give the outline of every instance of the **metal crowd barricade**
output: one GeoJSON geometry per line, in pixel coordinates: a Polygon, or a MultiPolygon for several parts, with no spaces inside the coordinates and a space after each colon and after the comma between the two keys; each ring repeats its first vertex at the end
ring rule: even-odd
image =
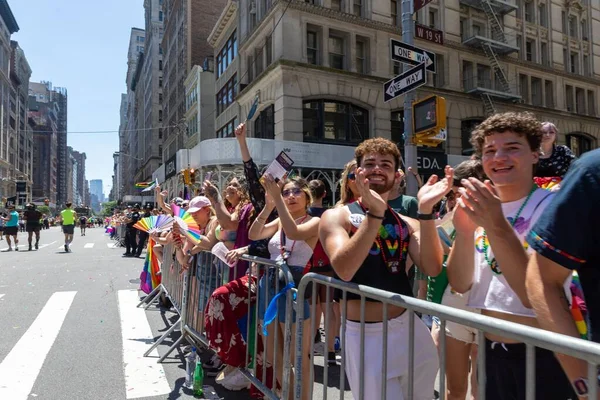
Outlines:
{"type": "MultiPolygon", "coordinates": [[[[595,383],[589,385],[589,399],[595,399],[597,395],[598,365],[600,365],[600,344],[486,316],[377,289],[367,286],[352,284],[321,275],[310,273],[302,278],[298,290],[298,298],[302,299],[309,283],[342,290],[342,298],[340,303],[342,324],[341,333],[341,347],[345,350],[347,303],[347,292],[359,295],[361,299],[360,367],[359,400],[368,398],[364,392],[364,376],[365,306],[366,297],[383,303],[383,320],[388,320],[388,305],[406,308],[408,312],[419,312],[439,317],[441,321],[440,330],[440,369],[439,390],[441,398],[445,398],[446,345],[445,328],[447,320],[478,329],[478,380],[479,384],[478,399],[485,400],[485,332],[491,333],[522,342],[526,344],[526,400],[535,400],[535,346],[584,360],[588,363],[588,381],[595,383]]],[[[301,400],[301,385],[303,379],[310,379],[312,388],[314,381],[314,366],[309,377],[302,377],[302,330],[304,302],[299,300],[296,305],[297,309],[295,356],[296,380],[294,390],[295,400],[301,400]]],[[[414,318],[409,318],[408,375],[408,399],[414,398],[414,365],[415,360],[414,347],[414,318]]],[[[388,367],[387,356],[388,326],[383,323],[382,346],[382,377],[386,377],[388,367]]],[[[342,362],[339,386],[340,390],[340,399],[344,399],[345,371],[345,362],[342,356],[342,362]]],[[[311,316],[315,314],[316,303],[316,290],[312,290],[311,316]]],[[[381,379],[383,398],[386,398],[386,379],[381,379]]],[[[324,376],[327,380],[328,366],[325,362],[324,376]]],[[[324,398],[326,398],[328,382],[325,380],[324,398]]],[[[328,321],[329,307],[324,321],[328,321]]],[[[314,318],[311,327],[314,333],[314,318]]],[[[331,300],[327,290],[327,301],[331,300]]],[[[311,343],[311,355],[313,350],[311,343]]]]}

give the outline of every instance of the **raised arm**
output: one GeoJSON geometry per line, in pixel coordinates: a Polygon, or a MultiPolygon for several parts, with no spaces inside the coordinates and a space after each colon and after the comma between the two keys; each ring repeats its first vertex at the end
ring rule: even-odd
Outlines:
{"type": "Polygon", "coordinates": [[[170,215],[172,215],[172,212],[168,204],[165,203],[164,198],[167,194],[166,192],[161,192],[161,188],[158,184],[155,189],[155,196],[159,207],[170,215]]]}
{"type": "Polygon", "coordinates": [[[216,218],[213,218],[209,223],[206,229],[207,235],[201,235],[201,240],[199,244],[194,245],[191,251],[192,254],[196,254],[202,251],[209,250],[218,242],[217,238],[215,233],[218,222],[216,218]]]}
{"type": "Polygon", "coordinates": [[[266,222],[269,216],[272,212],[275,207],[273,202],[268,195],[265,200],[267,200],[265,206],[256,218],[252,224],[249,230],[248,235],[250,240],[255,241],[270,238],[277,232],[279,224],[279,217],[267,224],[266,222]]]}
{"type": "Polygon", "coordinates": [[[244,168],[244,174],[248,183],[249,196],[255,210],[258,212],[264,208],[265,204],[265,191],[259,180],[259,171],[257,166],[252,159],[249,150],[246,139],[246,124],[242,123],[236,128],[235,133],[236,138],[240,147],[244,168]]]}
{"type": "Polygon", "coordinates": [[[207,180],[203,183],[203,188],[206,195],[209,199],[215,211],[217,218],[223,230],[227,230],[234,231],[238,229],[239,222],[237,214],[231,214],[227,209],[219,192],[217,187],[207,180]]]}

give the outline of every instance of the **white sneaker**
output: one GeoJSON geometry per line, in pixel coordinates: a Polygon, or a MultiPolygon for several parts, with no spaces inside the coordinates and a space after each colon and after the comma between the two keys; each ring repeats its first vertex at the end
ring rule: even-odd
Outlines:
{"type": "Polygon", "coordinates": [[[228,390],[233,391],[237,391],[250,388],[250,383],[248,379],[241,373],[239,369],[235,371],[228,375],[220,384],[228,390]]]}

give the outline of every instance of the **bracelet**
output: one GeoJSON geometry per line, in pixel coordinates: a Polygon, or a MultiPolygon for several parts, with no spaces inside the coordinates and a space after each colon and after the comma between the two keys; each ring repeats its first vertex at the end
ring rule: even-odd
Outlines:
{"type": "Polygon", "coordinates": [[[432,213],[425,214],[423,213],[417,212],[417,219],[420,220],[434,220],[434,214],[432,213]]]}
{"type": "Polygon", "coordinates": [[[384,216],[378,216],[373,214],[369,211],[367,211],[366,214],[368,216],[376,219],[383,220],[384,220],[384,216]]]}

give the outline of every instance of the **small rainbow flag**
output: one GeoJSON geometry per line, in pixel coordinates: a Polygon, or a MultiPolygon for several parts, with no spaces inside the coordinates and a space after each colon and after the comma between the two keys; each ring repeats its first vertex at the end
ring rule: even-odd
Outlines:
{"type": "Polygon", "coordinates": [[[135,183],[135,187],[139,189],[143,189],[148,187],[154,183],[155,182],[151,181],[149,182],[141,182],[135,183]]]}

